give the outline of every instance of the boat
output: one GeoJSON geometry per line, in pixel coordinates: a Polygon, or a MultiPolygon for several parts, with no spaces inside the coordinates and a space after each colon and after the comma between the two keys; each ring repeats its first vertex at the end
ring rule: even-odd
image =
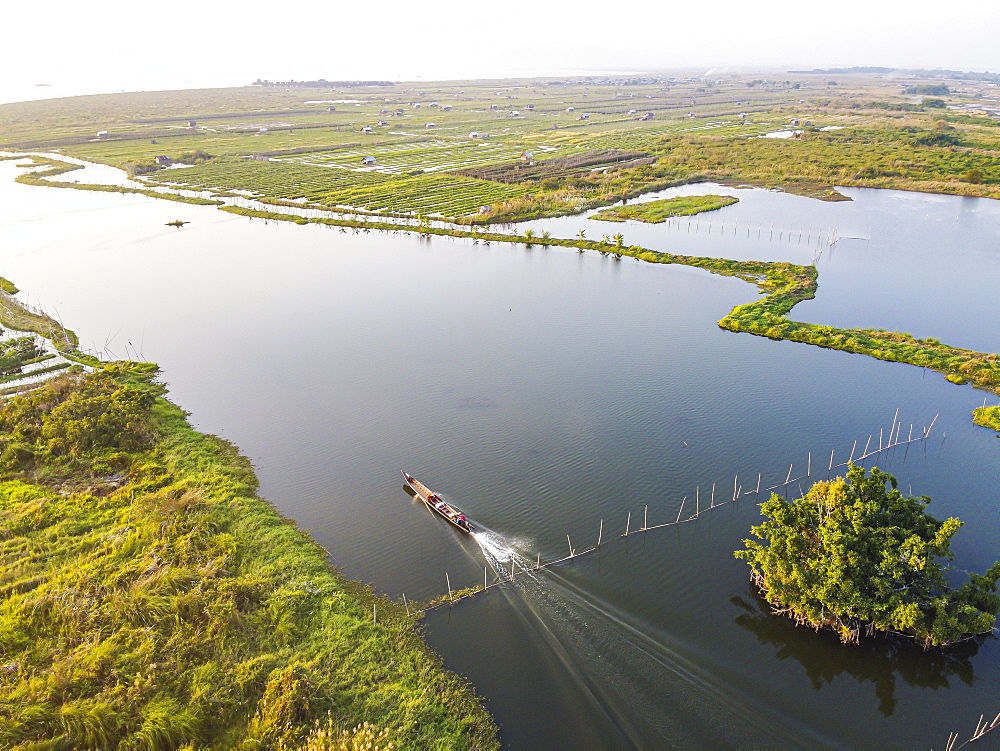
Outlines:
{"type": "Polygon", "coordinates": [[[473,527],[460,509],[444,501],[441,497],[411,475],[402,470],[403,478],[408,486],[414,491],[418,498],[426,504],[428,508],[439,515],[464,532],[473,533],[473,527]]]}

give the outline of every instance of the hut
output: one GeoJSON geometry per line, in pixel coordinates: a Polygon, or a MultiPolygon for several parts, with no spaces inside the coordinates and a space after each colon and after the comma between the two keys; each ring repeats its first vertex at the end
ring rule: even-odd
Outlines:
{"type": "Polygon", "coordinates": [[[370,126],[366,126],[361,127],[361,132],[363,133],[370,134],[373,132],[373,128],[370,126]]]}
{"type": "Polygon", "coordinates": [[[427,122],[424,127],[429,129],[431,128],[435,128],[436,124],[432,122],[427,122]]]}
{"type": "Polygon", "coordinates": [[[159,165],[169,166],[172,162],[169,156],[165,155],[159,155],[154,157],[155,163],[159,165]]]}
{"type": "Polygon", "coordinates": [[[364,156],[362,162],[364,166],[374,166],[376,163],[376,158],[373,156],[364,156]]]}
{"type": "Polygon", "coordinates": [[[109,132],[106,130],[101,130],[97,132],[97,137],[99,138],[103,138],[109,136],[109,132]]]}

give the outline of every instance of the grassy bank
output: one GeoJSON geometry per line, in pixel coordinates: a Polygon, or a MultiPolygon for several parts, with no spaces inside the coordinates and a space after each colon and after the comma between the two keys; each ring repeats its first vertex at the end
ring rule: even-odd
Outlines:
{"type": "Polygon", "coordinates": [[[3,748],[243,748],[338,747],[343,737],[378,740],[381,748],[497,748],[494,724],[464,681],[443,669],[400,606],[331,571],[324,551],[255,494],[257,482],[250,464],[228,442],[192,431],[182,411],[164,399],[152,365],[116,364],[90,374],[70,373],[0,406],[0,600],[0,742],[3,748]]]}
{"type": "Polygon", "coordinates": [[[991,407],[982,407],[974,409],[972,414],[974,423],[978,425],[992,429],[1000,433],[1000,406],[993,406],[991,407]]]}
{"type": "Polygon", "coordinates": [[[737,203],[739,199],[730,196],[705,195],[701,196],[685,196],[648,202],[640,204],[617,206],[600,211],[588,218],[606,221],[621,222],[631,219],[647,223],[661,223],[672,217],[693,215],[719,209],[737,203]]]}
{"type": "Polygon", "coordinates": [[[469,232],[459,229],[424,226],[415,229],[412,225],[325,218],[306,218],[293,215],[226,206],[222,210],[250,217],[309,224],[324,224],[370,230],[415,232],[420,234],[471,238],[480,242],[502,242],[593,250],[618,257],[630,256],[651,263],[680,264],[705,269],[713,273],[738,277],[757,285],[766,296],[754,302],[738,306],[719,322],[720,327],[733,331],[804,343],[932,369],[961,383],[968,383],[1000,395],[1000,355],[951,347],[932,338],[917,339],[907,334],[866,329],[844,329],[790,320],[787,315],[797,303],[814,297],[818,286],[816,267],[777,262],[743,261],[663,253],[639,247],[580,239],[569,239],[490,232],[469,232]]]}

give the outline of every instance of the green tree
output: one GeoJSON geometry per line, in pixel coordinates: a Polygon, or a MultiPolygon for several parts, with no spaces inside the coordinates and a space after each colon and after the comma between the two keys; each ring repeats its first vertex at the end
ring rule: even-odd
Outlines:
{"type": "Polygon", "coordinates": [[[984,175],[983,170],[977,167],[973,167],[967,171],[964,177],[965,181],[971,184],[982,184],[984,180],[984,175]]]}
{"type": "Polygon", "coordinates": [[[749,562],[753,578],[776,611],[814,628],[831,628],[844,642],[857,643],[862,629],[898,632],[912,637],[926,646],[941,646],[992,630],[1000,604],[996,591],[1000,575],[1000,561],[981,576],[972,573],[964,585],[950,589],[941,560],[951,560],[950,539],[963,523],[954,517],[941,521],[924,512],[930,498],[902,496],[894,477],[874,467],[868,476],[863,468],[851,466],[846,477],[817,482],[804,496],[789,503],[776,494],[760,506],[767,520],[750,530],[759,540],[743,540],[748,549],[736,551],[735,556],[749,562]]]}

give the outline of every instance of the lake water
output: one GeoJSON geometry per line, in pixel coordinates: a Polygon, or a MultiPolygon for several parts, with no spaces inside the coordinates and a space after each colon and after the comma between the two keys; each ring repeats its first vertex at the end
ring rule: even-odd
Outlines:
{"type": "MultiPolygon", "coordinates": [[[[1000,653],[995,638],[940,654],[874,640],[857,649],[766,614],[733,552],[759,517],[754,496],[705,512],[715,482],[717,501],[731,498],[735,474],[743,490],[783,482],[792,462],[794,477],[825,478],[831,449],[838,462],[894,418],[923,427],[940,414],[931,440],[880,454],[876,464],[898,476],[902,489],[932,496],[931,512],[967,522],[954,541],[957,569],[981,571],[1000,556],[1000,440],[969,420],[984,394],[911,366],[723,331],[714,323],[734,306],[758,297],[745,282],[683,267],[656,266],[559,248],[533,248],[264,222],[153,199],[16,185],[14,164],[0,161],[0,274],[18,283],[26,300],[61,317],[92,350],[157,361],[172,394],[199,429],[231,439],[255,462],[265,496],[314,535],[345,573],[397,598],[428,599],[447,590],[481,583],[484,566],[550,560],[593,544],[604,521],[601,551],[426,616],[427,638],[452,668],[469,677],[497,718],[507,748],[944,747],[949,731],[970,735],[978,718],[999,711],[1000,653]],[[413,473],[488,529],[496,557],[416,504],[403,490],[399,469],[413,473]],[[621,538],[630,511],[630,529],[674,520],[684,498],[686,517],[697,494],[703,511],[696,523],[621,538]],[[177,217],[191,223],[179,229],[163,226],[177,217]]],[[[558,236],[624,234],[627,243],[696,255],[818,262],[818,298],[795,308],[794,318],[834,325],[893,328],[971,348],[1000,351],[996,293],[1000,280],[1000,202],[881,191],[844,190],[854,202],[825,203],[777,193],[699,185],[662,194],[732,193],[741,203],[710,215],[660,225],[608,224],[577,216],[525,224],[558,236]]]]}

